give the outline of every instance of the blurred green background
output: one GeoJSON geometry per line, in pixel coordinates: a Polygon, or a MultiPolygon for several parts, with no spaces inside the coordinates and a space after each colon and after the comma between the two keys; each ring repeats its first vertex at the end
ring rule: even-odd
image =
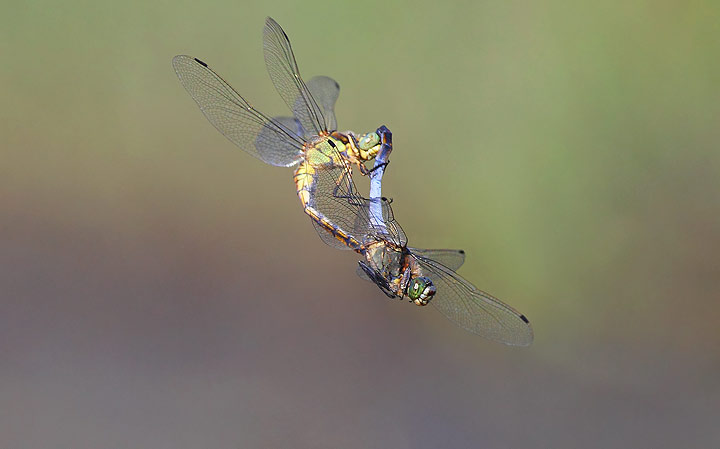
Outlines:
{"type": "Polygon", "coordinates": [[[10,448],[216,448],[242,447],[362,448],[513,447],[584,448],[630,447],[707,448],[720,446],[720,326],[720,189],[720,94],[720,8],[716,2],[372,2],[130,2],[117,3],[27,1],[0,6],[2,65],[0,69],[0,364],[0,446],[10,448]],[[274,17],[288,32],[305,79],[321,74],[335,77],[342,87],[337,110],[339,128],[367,132],[384,123],[393,131],[395,147],[384,187],[413,246],[465,248],[469,259],[459,273],[529,316],[537,338],[529,349],[508,348],[464,333],[435,311],[388,300],[372,285],[354,276],[357,255],[332,250],[316,237],[295,196],[290,170],[267,166],[234,147],[207,122],[175,76],[169,61],[183,52],[205,60],[261,110],[273,115],[287,112],[264,70],[261,30],[266,15],[274,17]]]}

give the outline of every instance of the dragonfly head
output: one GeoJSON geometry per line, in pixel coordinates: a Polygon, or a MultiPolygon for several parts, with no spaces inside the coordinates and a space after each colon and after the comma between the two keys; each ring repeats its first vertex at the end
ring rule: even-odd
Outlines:
{"type": "Polygon", "coordinates": [[[369,150],[381,143],[380,142],[380,137],[376,132],[372,132],[361,136],[357,143],[360,150],[369,150]]]}
{"type": "Polygon", "coordinates": [[[366,161],[375,157],[378,153],[381,147],[380,136],[375,132],[362,135],[358,141],[355,149],[356,155],[361,161],[366,161]]]}
{"type": "Polygon", "coordinates": [[[410,279],[407,289],[407,294],[413,303],[419,306],[424,306],[428,304],[433,296],[436,292],[436,288],[429,277],[421,276],[410,279]]]}

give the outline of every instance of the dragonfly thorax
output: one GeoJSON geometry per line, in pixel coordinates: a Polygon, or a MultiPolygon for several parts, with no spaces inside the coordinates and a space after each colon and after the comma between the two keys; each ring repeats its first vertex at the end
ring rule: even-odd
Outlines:
{"type": "Polygon", "coordinates": [[[436,292],[436,288],[431,279],[422,275],[420,268],[407,248],[398,246],[389,242],[380,240],[365,246],[364,251],[368,264],[378,275],[387,280],[387,284],[394,294],[402,298],[407,296],[413,303],[419,306],[424,306],[428,304],[436,292]]]}
{"type": "Polygon", "coordinates": [[[338,155],[343,156],[347,155],[347,149],[345,144],[341,141],[328,135],[322,136],[315,136],[306,143],[305,152],[305,158],[313,167],[320,168],[326,167],[329,168],[341,166],[344,162],[339,159],[338,155]]]}

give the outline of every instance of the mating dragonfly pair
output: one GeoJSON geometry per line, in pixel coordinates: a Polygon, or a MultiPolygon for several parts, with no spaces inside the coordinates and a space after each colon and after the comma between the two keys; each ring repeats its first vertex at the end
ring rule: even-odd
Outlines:
{"type": "Polygon", "coordinates": [[[226,137],[245,151],[271,165],[295,168],[294,179],[298,196],[305,212],[311,219],[322,240],[333,247],[354,250],[364,258],[359,262],[358,275],[375,283],[389,298],[407,298],[418,306],[431,304],[452,321],[470,332],[510,345],[530,345],[534,336],[526,317],[495,298],[479,290],[455,272],[464,262],[465,251],[443,249],[431,250],[408,247],[406,235],[395,219],[389,202],[379,195],[381,180],[392,144],[390,131],[383,125],[374,132],[357,135],[351,131],[338,132],[334,106],[339,94],[339,84],[329,77],[319,76],[303,82],[287,35],[273,19],[267,18],[264,30],[264,53],[267,69],[277,90],[292,112],[292,117],[269,117],[257,110],[200,59],[182,55],[174,57],[173,66],[181,82],[210,122],[226,137]],[[369,198],[360,194],[353,180],[353,169],[372,178],[369,198]],[[364,163],[376,158],[374,169],[368,169],[364,163]]]}

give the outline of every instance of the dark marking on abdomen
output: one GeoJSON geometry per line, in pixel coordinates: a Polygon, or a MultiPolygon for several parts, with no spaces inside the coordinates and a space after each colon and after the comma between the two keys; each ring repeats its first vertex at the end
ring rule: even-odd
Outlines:
{"type": "Polygon", "coordinates": [[[335,238],[343,243],[349,248],[358,251],[361,246],[360,242],[339,227],[333,223],[325,216],[311,207],[306,207],[305,211],[311,218],[314,221],[329,233],[335,238]]]}

